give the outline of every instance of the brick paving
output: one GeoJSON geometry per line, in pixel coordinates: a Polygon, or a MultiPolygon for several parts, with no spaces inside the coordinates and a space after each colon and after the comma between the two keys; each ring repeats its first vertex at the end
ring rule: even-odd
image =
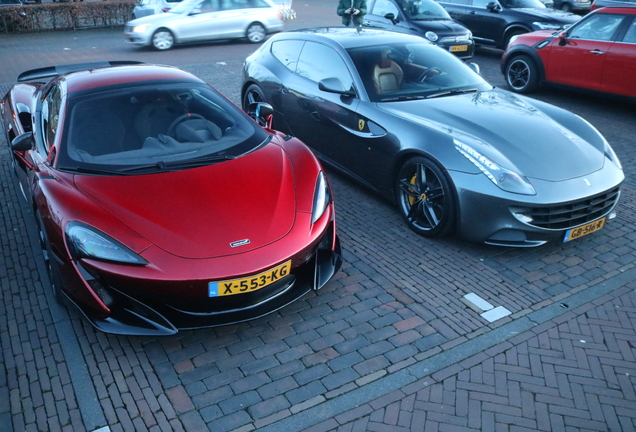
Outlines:
{"type": "MultiPolygon", "coordinates": [[[[109,431],[204,431],[309,430],[313,431],[470,430],[522,431],[529,430],[634,430],[636,286],[623,276],[634,271],[636,231],[632,149],[633,123],[626,121],[623,129],[611,129],[612,143],[625,164],[628,177],[616,218],[601,231],[572,243],[547,245],[536,249],[510,249],[468,244],[453,239],[429,240],[416,236],[406,228],[395,208],[330,170],[346,261],[340,273],[322,290],[260,320],[220,328],[181,332],[165,339],[106,335],[95,331],[73,310],[58,307],[52,299],[34,232],[33,220],[16,190],[6,143],[0,142],[0,200],[2,204],[0,279],[0,431],[85,431],[107,426],[109,431]],[[605,294],[512,336],[468,357],[453,355],[517,323],[528,322],[532,314],[554,310],[565,301],[601,287],[605,294]],[[472,291],[494,305],[507,307],[513,314],[490,324],[458,300],[472,291]],[[450,359],[429,375],[420,372],[439,358],[450,359]],[[390,385],[402,378],[406,384],[395,390],[390,385]],[[307,418],[317,412],[313,423],[307,418]]],[[[185,66],[237,101],[240,61],[185,66]]],[[[623,115],[627,107],[607,105],[607,111],[623,115]]]]}

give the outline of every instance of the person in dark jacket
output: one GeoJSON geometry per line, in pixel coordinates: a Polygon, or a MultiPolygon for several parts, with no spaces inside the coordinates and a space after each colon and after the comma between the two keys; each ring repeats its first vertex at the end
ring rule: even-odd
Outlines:
{"type": "Polygon", "coordinates": [[[366,0],[339,0],[337,11],[337,15],[342,16],[342,24],[345,26],[349,26],[351,22],[355,26],[361,26],[363,22],[363,18],[367,11],[366,0]]]}

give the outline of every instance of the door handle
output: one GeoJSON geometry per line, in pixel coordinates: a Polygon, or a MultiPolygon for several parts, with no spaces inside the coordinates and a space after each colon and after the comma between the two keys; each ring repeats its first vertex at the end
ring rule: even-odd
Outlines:
{"type": "Polygon", "coordinates": [[[592,50],[591,53],[593,54],[600,55],[604,55],[605,53],[604,51],[596,50],[592,50]]]}

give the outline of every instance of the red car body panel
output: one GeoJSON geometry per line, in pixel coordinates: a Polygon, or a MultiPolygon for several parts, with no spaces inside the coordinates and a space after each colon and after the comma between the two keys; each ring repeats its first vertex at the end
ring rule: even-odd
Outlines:
{"type": "MultiPolygon", "coordinates": [[[[620,40],[592,40],[568,38],[568,30],[562,32],[538,31],[520,35],[508,46],[501,59],[501,68],[504,75],[506,65],[519,55],[529,55],[541,70],[541,81],[560,84],[636,98],[636,74],[626,72],[636,69],[636,40],[624,41],[625,29],[619,29],[618,36],[620,40]]],[[[592,14],[618,14],[636,17],[636,8],[604,8],[596,10],[592,14]]],[[[589,14],[573,26],[582,26],[591,15],[589,14]]],[[[635,26],[632,20],[630,26],[635,26]]]]}
{"type": "MultiPolygon", "coordinates": [[[[201,166],[134,175],[103,175],[77,172],[59,167],[65,144],[63,127],[69,98],[74,92],[87,92],[107,86],[154,83],[159,85],[165,80],[184,83],[184,89],[205,84],[179,68],[143,66],[90,68],[66,75],[54,75],[49,83],[16,84],[2,100],[2,117],[8,141],[31,134],[36,145],[29,151],[13,151],[16,171],[24,194],[41,220],[41,233],[46,236],[52,261],[64,293],[99,330],[127,334],[172,334],[179,328],[209,327],[256,318],[286,305],[313,289],[319,289],[338,271],[342,260],[335,224],[335,207],[330,199],[320,217],[314,218],[314,200],[322,167],[311,151],[300,141],[272,130],[266,130],[267,142],[235,158],[201,166]],[[108,237],[141,258],[139,263],[117,262],[79,255],[68,234],[69,227],[78,225],[108,237]],[[60,126],[48,154],[42,151],[41,127],[29,123],[40,98],[55,84],[66,91],[59,114],[60,126]],[[258,275],[288,261],[292,265],[285,277],[254,291],[219,297],[211,295],[210,284],[258,275]]],[[[38,77],[49,73],[47,68],[28,72],[38,77]]],[[[259,128],[241,112],[242,121],[259,128]]]]}

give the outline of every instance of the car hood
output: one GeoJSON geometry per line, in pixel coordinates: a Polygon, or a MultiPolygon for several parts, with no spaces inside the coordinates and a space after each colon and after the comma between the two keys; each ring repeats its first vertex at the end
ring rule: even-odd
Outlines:
{"type": "Polygon", "coordinates": [[[124,223],[166,252],[185,258],[209,258],[246,252],[272,243],[286,235],[291,229],[295,219],[296,202],[293,170],[290,161],[282,148],[276,145],[269,145],[257,151],[237,159],[199,168],[155,174],[127,176],[99,176],[75,175],[75,182],[79,189],[124,223]],[[237,247],[235,242],[243,243],[237,247]]]}
{"type": "Polygon", "coordinates": [[[437,131],[471,146],[476,150],[501,165],[528,177],[550,181],[560,181],[585,175],[601,169],[604,163],[604,149],[596,147],[553,119],[531,103],[529,99],[520,97],[510,92],[495,90],[414,101],[379,103],[380,109],[437,131]]]}
{"type": "Polygon", "coordinates": [[[409,21],[409,24],[423,33],[428,31],[432,31],[436,33],[440,36],[462,36],[468,34],[469,30],[464,26],[451,19],[436,19],[432,20],[417,20],[409,21]]]}
{"type": "Polygon", "coordinates": [[[513,13],[524,14],[522,15],[526,16],[530,15],[540,19],[546,19],[550,21],[555,21],[561,22],[565,24],[570,24],[578,21],[581,17],[577,15],[570,12],[566,12],[549,8],[542,9],[536,8],[512,8],[507,10],[513,13]]]}

